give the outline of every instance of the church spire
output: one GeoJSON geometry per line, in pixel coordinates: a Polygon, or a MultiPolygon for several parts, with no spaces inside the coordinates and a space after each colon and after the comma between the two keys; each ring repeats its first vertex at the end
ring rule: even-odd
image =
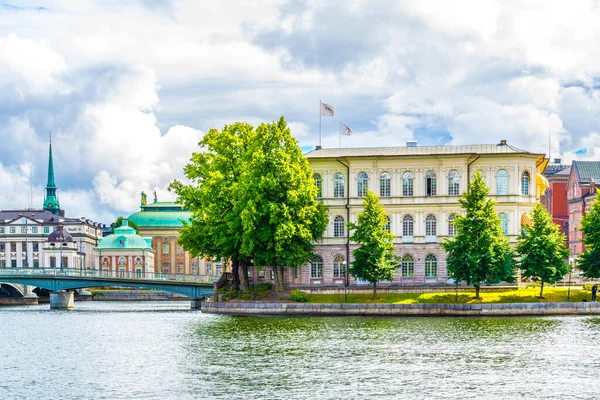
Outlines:
{"type": "Polygon", "coordinates": [[[51,138],[51,131],[49,137],[49,149],[48,170],[47,187],[46,185],[44,204],[43,209],[50,212],[60,216],[60,206],[57,194],[54,173],[51,138]]]}

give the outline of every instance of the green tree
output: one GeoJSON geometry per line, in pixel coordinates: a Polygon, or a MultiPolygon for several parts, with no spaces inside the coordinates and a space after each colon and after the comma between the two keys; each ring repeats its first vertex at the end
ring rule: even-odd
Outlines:
{"type": "Polygon", "coordinates": [[[540,299],[543,295],[544,283],[555,283],[562,279],[569,271],[568,265],[565,262],[569,255],[569,251],[566,247],[566,239],[564,234],[560,232],[559,227],[551,220],[551,216],[541,203],[537,203],[532,213],[532,225],[523,228],[517,244],[517,252],[521,257],[520,266],[521,272],[521,276],[525,278],[531,278],[535,281],[541,281],[540,299]]]}
{"type": "MultiPolygon", "coordinates": [[[[122,226],[122,221],[127,219],[121,216],[116,219],[116,220],[112,225],[111,233],[115,234],[114,233],[114,230],[122,226]]],[[[139,229],[137,225],[134,222],[128,221],[128,225],[135,230],[136,234],[139,233],[139,229]]]]}
{"type": "Polygon", "coordinates": [[[377,298],[377,281],[390,281],[394,278],[395,270],[399,267],[398,258],[394,255],[395,249],[393,242],[394,235],[385,228],[388,216],[379,202],[379,198],[373,191],[368,191],[363,201],[364,210],[358,216],[358,224],[348,223],[348,228],[352,234],[350,240],[361,245],[353,251],[354,260],[349,269],[349,273],[356,277],[367,281],[373,285],[373,299],[377,298]]]}
{"type": "Polygon", "coordinates": [[[321,202],[316,200],[318,190],[313,177],[313,173],[296,140],[292,137],[285,120],[282,116],[277,122],[263,123],[257,128],[255,137],[244,157],[244,170],[241,176],[238,193],[240,199],[236,204],[235,209],[241,216],[243,234],[242,253],[252,258],[255,265],[270,266],[274,269],[275,285],[278,290],[283,290],[284,267],[297,267],[308,262],[314,255],[313,243],[321,238],[328,224],[327,207],[321,202]]]}
{"type": "Polygon", "coordinates": [[[456,217],[454,224],[457,228],[457,236],[442,243],[442,247],[448,252],[447,261],[448,275],[458,282],[463,281],[476,288],[476,299],[480,298],[479,294],[481,284],[492,284],[504,281],[510,282],[514,280],[515,265],[513,253],[510,248],[508,240],[503,233],[501,222],[495,209],[493,200],[487,198],[489,190],[479,171],[477,171],[466,193],[462,195],[459,201],[465,213],[456,217]]]}
{"type": "Polygon", "coordinates": [[[193,213],[189,223],[185,223],[178,242],[194,256],[203,256],[215,259],[225,259],[231,261],[234,288],[240,288],[239,271],[240,265],[242,270],[242,284],[245,289],[249,288],[247,277],[247,267],[252,255],[241,253],[243,233],[240,208],[235,208],[240,196],[239,189],[240,179],[245,169],[245,155],[254,140],[255,134],[254,128],[250,124],[238,122],[224,127],[221,131],[212,128],[199,143],[202,151],[193,153],[190,162],[184,167],[184,172],[190,183],[186,184],[176,180],[168,188],[179,196],[177,201],[193,213]]]}
{"type": "Polygon", "coordinates": [[[582,271],[584,276],[588,278],[600,278],[600,191],[597,190],[594,202],[592,203],[590,211],[586,212],[581,221],[581,229],[583,233],[583,241],[585,246],[585,250],[580,256],[578,266],[582,271]]]}

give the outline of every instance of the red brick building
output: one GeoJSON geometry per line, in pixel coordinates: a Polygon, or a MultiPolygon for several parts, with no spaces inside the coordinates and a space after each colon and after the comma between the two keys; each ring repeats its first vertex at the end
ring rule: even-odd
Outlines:
{"type": "Polygon", "coordinates": [[[594,199],[596,191],[597,182],[600,183],[600,161],[573,161],[567,185],[567,195],[569,219],[568,222],[568,235],[569,245],[572,255],[576,259],[583,250],[583,234],[581,231],[581,220],[585,213],[590,210],[590,206],[594,199]]]}
{"type": "MultiPolygon", "coordinates": [[[[553,159],[555,161],[547,166],[543,173],[550,185],[540,200],[551,215],[554,222],[560,226],[562,232],[567,233],[568,229],[569,214],[567,200],[567,185],[571,172],[571,166],[562,164],[560,159],[553,159]]],[[[568,234],[567,236],[567,247],[568,245],[568,234]]]]}

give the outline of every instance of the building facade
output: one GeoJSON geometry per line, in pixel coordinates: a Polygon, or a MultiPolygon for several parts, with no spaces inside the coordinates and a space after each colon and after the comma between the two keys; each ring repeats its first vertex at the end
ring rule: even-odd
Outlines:
{"type": "Polygon", "coordinates": [[[553,163],[548,164],[542,175],[547,179],[549,186],[540,200],[552,217],[554,223],[558,225],[563,233],[567,236],[567,247],[568,245],[568,228],[569,214],[567,200],[567,184],[570,176],[571,166],[562,164],[560,159],[554,159],[553,163]]]}
{"type": "Polygon", "coordinates": [[[590,207],[594,200],[598,182],[600,182],[600,161],[573,161],[570,172],[567,185],[568,221],[568,235],[569,245],[573,259],[575,259],[584,251],[583,238],[583,233],[581,230],[581,219],[590,209],[590,207]]]}
{"type": "Polygon", "coordinates": [[[140,211],[132,214],[128,217],[129,221],[137,225],[140,235],[152,238],[152,246],[156,251],[154,269],[156,273],[196,275],[206,277],[206,279],[217,279],[221,276],[224,266],[223,262],[196,257],[192,257],[190,253],[184,250],[178,242],[180,231],[183,227],[183,222],[187,222],[191,217],[191,212],[172,202],[158,202],[155,192],[153,203],[147,203],[146,194],[142,193],[140,211]]]}
{"type": "MultiPolygon", "coordinates": [[[[350,241],[346,225],[348,221],[356,223],[358,215],[363,209],[362,202],[367,190],[372,190],[381,197],[380,201],[389,215],[388,229],[394,234],[394,243],[402,264],[390,285],[436,285],[448,283],[446,255],[440,244],[457,233],[452,221],[462,210],[458,201],[476,171],[480,171],[490,189],[489,197],[497,203],[496,208],[505,233],[511,243],[515,244],[523,222],[529,221],[528,214],[547,185],[541,173],[548,162],[544,156],[511,146],[503,141],[496,145],[430,146],[415,146],[380,148],[359,148],[317,149],[306,154],[319,190],[319,196],[329,207],[329,224],[322,240],[314,245],[318,258],[312,263],[287,271],[286,280],[289,286],[313,286],[358,285],[365,284],[346,274],[348,262],[353,262],[352,251],[358,246],[350,241]]],[[[259,271],[253,270],[251,279],[257,283],[259,271]]],[[[262,280],[269,280],[271,273],[266,268],[262,280]]]]}

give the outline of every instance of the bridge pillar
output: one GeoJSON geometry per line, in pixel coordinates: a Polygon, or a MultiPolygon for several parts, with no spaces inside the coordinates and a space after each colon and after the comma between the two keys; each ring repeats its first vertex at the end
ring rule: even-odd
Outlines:
{"type": "Polygon", "coordinates": [[[67,291],[60,291],[56,292],[50,292],[50,309],[70,309],[74,308],[74,293],[67,291]]]}
{"type": "Polygon", "coordinates": [[[34,286],[27,285],[23,285],[23,289],[24,294],[23,297],[26,298],[33,298],[37,299],[38,298],[37,294],[33,292],[34,286]]]}
{"type": "Polygon", "coordinates": [[[205,297],[201,297],[203,298],[193,299],[191,299],[190,309],[201,309],[201,302],[205,301],[205,297]]]}

